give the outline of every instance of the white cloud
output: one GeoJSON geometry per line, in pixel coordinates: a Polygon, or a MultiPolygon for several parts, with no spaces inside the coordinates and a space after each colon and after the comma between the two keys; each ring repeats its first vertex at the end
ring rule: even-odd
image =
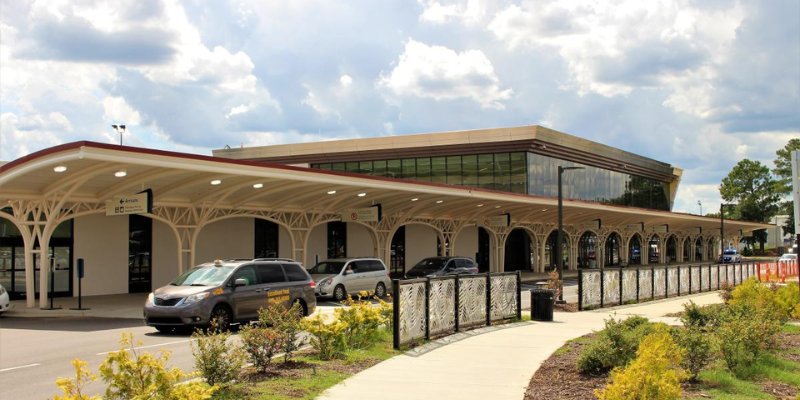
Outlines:
{"type": "Polygon", "coordinates": [[[128,126],[136,126],[140,124],[141,117],[138,111],[134,109],[127,103],[123,97],[106,97],[102,102],[105,114],[104,119],[108,122],[124,124],[128,126]]]}
{"type": "Polygon", "coordinates": [[[247,105],[243,104],[239,105],[231,108],[229,112],[225,116],[226,120],[233,116],[240,114],[243,114],[249,111],[253,108],[252,104],[247,105]]]}
{"type": "Polygon", "coordinates": [[[346,88],[351,86],[353,82],[353,80],[350,76],[345,74],[340,77],[340,82],[342,86],[346,88]]]}
{"type": "Polygon", "coordinates": [[[438,1],[432,0],[426,2],[420,1],[424,7],[424,12],[419,16],[420,21],[436,24],[443,24],[453,20],[461,22],[468,25],[480,22],[486,13],[486,5],[480,0],[468,0],[465,4],[459,1],[451,4],[444,5],[438,1]]]}
{"type": "Polygon", "coordinates": [[[483,108],[502,109],[506,107],[500,102],[511,98],[513,89],[502,89],[492,64],[481,50],[468,50],[460,53],[443,46],[429,46],[410,38],[394,69],[388,74],[382,74],[377,83],[381,87],[398,96],[414,96],[439,100],[452,100],[466,98],[480,103],[483,108]]]}
{"type": "Polygon", "coordinates": [[[62,135],[73,131],[72,123],[62,114],[57,112],[51,112],[45,115],[37,114],[21,118],[13,113],[8,112],[0,114],[0,160],[12,160],[38,150],[64,143],[61,139],[62,135]]]}

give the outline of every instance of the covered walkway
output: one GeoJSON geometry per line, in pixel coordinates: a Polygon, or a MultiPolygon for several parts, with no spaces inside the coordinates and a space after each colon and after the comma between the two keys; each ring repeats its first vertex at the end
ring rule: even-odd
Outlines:
{"type": "MultiPolygon", "coordinates": [[[[51,255],[46,250],[59,224],[78,218],[106,215],[106,207],[121,196],[130,196],[150,188],[154,197],[152,213],[142,214],[164,225],[177,273],[203,260],[197,258],[201,233],[212,223],[244,217],[270,221],[286,233],[288,255],[307,264],[313,261],[310,251],[312,230],[319,225],[342,220],[354,210],[381,204],[381,221],[348,221],[364,228],[373,254],[390,264],[393,234],[406,225],[422,225],[432,230],[439,244],[434,251],[441,255],[460,255],[459,235],[469,229],[482,228],[490,237],[489,263],[491,271],[503,271],[508,237],[516,230],[522,230],[530,240],[531,271],[543,272],[548,264],[549,238],[555,230],[558,199],[481,189],[220,158],[88,142],[78,142],[52,147],[0,166],[0,218],[10,221],[22,235],[20,260],[24,262],[24,292],[39,293],[39,307],[47,306],[48,275],[35,273],[34,258],[39,265],[49,265],[51,255]],[[493,225],[488,217],[510,214],[509,224],[493,225]]],[[[634,259],[630,244],[633,239],[639,244],[637,262],[678,262],[707,260],[719,252],[719,220],[700,216],[574,200],[564,201],[565,240],[567,268],[576,269],[583,252],[600,268],[608,263],[630,264],[634,259]],[[581,244],[581,238],[589,233],[595,246],[590,251],[581,244]],[[604,245],[613,236],[615,246],[604,245]],[[600,227],[591,227],[598,220],[603,222],[600,227]]],[[[725,238],[735,242],[746,231],[764,228],[770,225],[726,220],[725,238]]],[[[27,296],[26,306],[35,307],[35,296],[27,296]]],[[[124,278],[107,275],[104,279],[124,278]]],[[[97,219],[98,228],[105,220],[97,219]]]]}

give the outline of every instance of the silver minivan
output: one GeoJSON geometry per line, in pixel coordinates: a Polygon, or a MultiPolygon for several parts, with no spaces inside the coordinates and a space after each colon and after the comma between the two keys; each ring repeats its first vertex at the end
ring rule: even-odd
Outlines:
{"type": "Polygon", "coordinates": [[[362,291],[373,292],[379,297],[384,297],[391,284],[388,270],[381,259],[375,258],[337,258],[323,261],[317,264],[308,271],[316,283],[315,295],[324,298],[332,298],[336,301],[344,301],[348,293],[358,293],[362,291]]]}

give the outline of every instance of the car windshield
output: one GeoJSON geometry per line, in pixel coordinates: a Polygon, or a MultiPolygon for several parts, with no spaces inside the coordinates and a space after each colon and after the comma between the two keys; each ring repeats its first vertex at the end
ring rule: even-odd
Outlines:
{"type": "Polygon", "coordinates": [[[440,270],[444,267],[448,260],[444,258],[428,258],[422,260],[411,269],[411,271],[432,272],[440,270]]]}
{"type": "Polygon", "coordinates": [[[729,255],[733,255],[737,254],[737,251],[732,249],[729,249],[724,251],[724,254],[729,255]]]}
{"type": "Polygon", "coordinates": [[[317,263],[315,266],[308,270],[309,274],[316,275],[328,274],[326,275],[334,274],[339,274],[341,271],[345,263],[343,262],[326,262],[317,263]]]}
{"type": "Polygon", "coordinates": [[[235,268],[235,266],[227,265],[221,266],[203,266],[193,268],[185,272],[173,280],[169,285],[178,286],[217,286],[223,283],[235,268]]]}

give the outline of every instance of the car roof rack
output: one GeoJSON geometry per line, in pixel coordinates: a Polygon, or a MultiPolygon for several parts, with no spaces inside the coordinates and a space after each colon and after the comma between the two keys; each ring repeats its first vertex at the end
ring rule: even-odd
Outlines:
{"type": "Polygon", "coordinates": [[[256,258],[251,260],[254,261],[279,261],[290,262],[299,263],[299,262],[295,260],[290,258],[274,257],[266,257],[264,258],[256,258]]]}

